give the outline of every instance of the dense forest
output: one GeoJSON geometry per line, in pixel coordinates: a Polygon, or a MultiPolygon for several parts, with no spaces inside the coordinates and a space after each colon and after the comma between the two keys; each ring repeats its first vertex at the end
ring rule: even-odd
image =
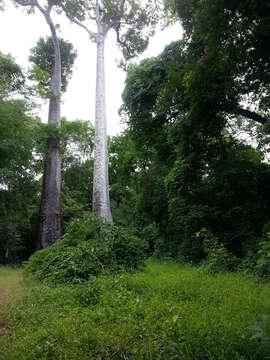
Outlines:
{"type": "Polygon", "coordinates": [[[39,12],[51,36],[41,37],[29,53],[29,70],[22,68],[11,54],[0,54],[0,360],[104,359],[257,360],[269,359],[270,349],[270,217],[270,59],[270,2],[262,0],[0,0],[0,11],[11,5],[25,13],[25,20],[39,12]],[[72,120],[61,116],[62,99],[72,77],[78,51],[59,29],[55,15],[66,17],[96,44],[96,80],[95,119],[72,120]],[[111,81],[104,68],[105,59],[104,48],[108,32],[115,34],[115,44],[123,54],[119,65],[126,74],[119,115],[126,129],[118,136],[107,136],[106,82],[111,81]],[[177,41],[169,42],[159,55],[136,62],[136,57],[143,53],[156,29],[179,21],[184,31],[177,41]],[[36,114],[41,100],[48,104],[48,122],[44,123],[36,114]]]}
{"type": "MultiPolygon", "coordinates": [[[[226,254],[229,267],[236,268],[241,265],[268,272],[268,239],[270,196],[269,186],[270,174],[268,150],[269,146],[268,122],[269,112],[269,4],[261,2],[236,1],[179,1],[166,2],[163,11],[154,3],[156,14],[151,21],[145,17],[152,7],[139,8],[131,1],[126,9],[123,2],[110,2],[87,8],[85,2],[48,1],[48,8],[40,8],[52,30],[52,37],[40,40],[28,56],[33,68],[28,75],[9,55],[1,53],[1,189],[1,225],[0,258],[2,263],[13,263],[25,261],[35,250],[52,244],[75,218],[87,216],[92,210],[99,216],[111,222],[111,213],[115,225],[127,228],[134,234],[147,242],[149,256],[191,262],[196,264],[218,249],[226,254]],[[50,110],[48,125],[43,124],[33,113],[37,99],[41,97],[49,100],[50,108],[60,106],[57,93],[65,91],[71,76],[76,53],[71,43],[57,37],[50,13],[54,7],[84,28],[87,12],[93,12],[101,23],[96,32],[89,35],[99,45],[99,32],[105,35],[110,29],[115,30],[126,61],[145,49],[148,37],[159,18],[166,16],[167,21],[181,21],[184,31],[184,38],[168,45],[159,56],[143,60],[137,65],[127,65],[127,74],[120,115],[128,127],[121,135],[109,138],[107,151],[107,135],[103,131],[106,114],[104,101],[102,83],[97,90],[96,127],[100,126],[98,136],[89,122],[60,119],[56,118],[54,112],[60,114],[58,110],[50,110]],[[99,187],[99,181],[104,178],[108,179],[99,187]],[[59,230],[45,230],[55,225],[59,230]],[[59,158],[50,163],[47,158],[59,158]],[[54,85],[57,75],[59,84],[54,85]]],[[[30,5],[38,11],[40,6],[37,1],[17,1],[18,5],[30,5]]]]}

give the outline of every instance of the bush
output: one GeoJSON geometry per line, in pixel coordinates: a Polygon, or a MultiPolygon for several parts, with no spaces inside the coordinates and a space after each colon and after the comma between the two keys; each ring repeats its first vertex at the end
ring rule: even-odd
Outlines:
{"type": "Polygon", "coordinates": [[[238,259],[226,249],[222,243],[218,243],[217,239],[213,235],[211,232],[204,228],[194,236],[203,238],[203,243],[204,251],[207,255],[207,259],[205,265],[206,269],[211,273],[216,273],[222,271],[231,271],[236,270],[239,264],[239,259],[238,259]]]}
{"type": "Polygon", "coordinates": [[[270,279],[270,232],[269,232],[265,235],[265,239],[259,243],[259,249],[257,254],[258,256],[255,267],[255,272],[260,276],[270,279]]]}
{"type": "Polygon", "coordinates": [[[245,256],[242,260],[240,265],[238,269],[244,273],[249,274],[255,273],[255,268],[258,258],[258,253],[254,250],[249,250],[245,256]]]}
{"type": "Polygon", "coordinates": [[[122,269],[129,271],[137,268],[142,265],[146,257],[147,246],[146,242],[132,235],[127,229],[107,223],[91,214],[79,219],[73,220],[69,225],[66,234],[53,245],[34,254],[27,262],[24,270],[25,274],[30,274],[42,281],[57,283],[80,283],[88,280],[91,275],[97,276],[104,271],[114,272],[122,269]]]}
{"type": "Polygon", "coordinates": [[[246,273],[252,273],[257,275],[268,280],[270,279],[270,239],[269,224],[266,225],[263,231],[262,236],[260,241],[253,250],[248,251],[245,257],[242,261],[240,269],[241,270],[246,273]]]}

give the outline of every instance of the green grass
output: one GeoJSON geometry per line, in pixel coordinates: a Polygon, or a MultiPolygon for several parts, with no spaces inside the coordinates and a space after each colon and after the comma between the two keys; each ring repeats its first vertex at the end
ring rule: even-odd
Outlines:
{"type": "Polygon", "coordinates": [[[4,336],[8,330],[7,326],[8,318],[11,309],[11,305],[17,303],[20,299],[23,293],[22,282],[21,271],[17,269],[13,269],[9,267],[5,267],[1,266],[0,269],[0,345],[2,341],[4,336]]]}
{"type": "Polygon", "coordinates": [[[214,276],[207,274],[203,269],[164,263],[150,263],[144,272],[114,276],[108,275],[97,279],[93,278],[85,285],[51,287],[39,284],[31,287],[31,292],[26,294],[20,304],[12,308],[9,319],[10,332],[6,337],[0,351],[0,358],[6,360],[76,359],[80,360],[99,359],[149,359],[213,360],[270,359],[270,285],[240,274],[221,274],[214,276]]]}

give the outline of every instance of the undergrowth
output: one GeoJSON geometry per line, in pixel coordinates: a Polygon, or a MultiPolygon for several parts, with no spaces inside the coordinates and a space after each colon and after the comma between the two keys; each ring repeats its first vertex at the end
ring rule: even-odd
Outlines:
{"type": "Polygon", "coordinates": [[[64,283],[79,283],[86,282],[90,278],[105,272],[112,272],[131,271],[143,265],[147,254],[147,243],[132,234],[125,228],[108,223],[90,213],[79,219],[75,219],[70,223],[64,236],[49,247],[39,251],[32,255],[26,264],[24,270],[25,275],[30,275],[44,282],[57,284],[64,283]]]}
{"type": "Polygon", "coordinates": [[[233,273],[210,275],[205,269],[166,263],[150,263],[144,272],[115,274],[92,277],[85,284],[52,286],[38,284],[10,314],[9,322],[11,331],[0,351],[0,358],[6,360],[23,359],[27,360],[54,359],[78,359],[82,360],[97,359],[142,359],[221,360],[258,360],[269,359],[270,313],[270,285],[259,281],[255,278],[233,273]]]}

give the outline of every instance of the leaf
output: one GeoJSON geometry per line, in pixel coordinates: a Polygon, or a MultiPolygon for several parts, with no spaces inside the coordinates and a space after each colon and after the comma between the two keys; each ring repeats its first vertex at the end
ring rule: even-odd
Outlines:
{"type": "Polygon", "coordinates": [[[247,328],[254,331],[263,332],[262,328],[258,326],[254,325],[250,327],[247,328]]]}
{"type": "Polygon", "coordinates": [[[268,315],[264,315],[266,314],[262,315],[262,317],[263,327],[266,328],[268,320],[268,315]]]}

